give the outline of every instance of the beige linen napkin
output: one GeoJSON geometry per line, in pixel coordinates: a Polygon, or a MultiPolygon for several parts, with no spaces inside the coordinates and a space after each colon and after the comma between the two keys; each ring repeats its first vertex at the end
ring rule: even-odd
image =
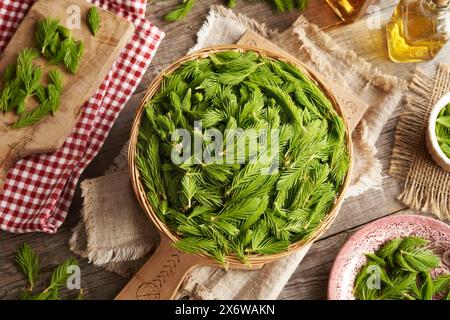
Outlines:
{"type": "MultiPolygon", "coordinates": [[[[331,80],[336,81],[367,103],[369,108],[353,134],[355,153],[355,163],[352,184],[347,196],[355,196],[371,188],[380,186],[381,180],[381,165],[375,157],[376,152],[375,143],[384,125],[401,98],[402,83],[392,76],[385,75],[365,61],[357,57],[353,51],[339,47],[332,39],[301,16],[291,28],[282,34],[269,30],[265,26],[221,6],[213,6],[205,23],[198,34],[198,43],[191,51],[212,45],[236,43],[247,29],[251,30],[267,38],[297,57],[311,68],[320,71],[331,80]]],[[[82,186],[85,202],[83,213],[83,220],[74,231],[71,241],[71,249],[90,259],[93,263],[123,274],[131,271],[140,261],[130,264],[130,260],[139,258],[156,243],[154,239],[156,231],[143,230],[145,224],[150,225],[131,192],[123,193],[123,189],[130,190],[130,185],[126,160],[125,148],[113,169],[116,173],[107,175],[101,178],[85,181],[82,186]],[[136,240],[136,246],[134,245],[133,234],[136,240]],[[101,201],[97,201],[95,197],[100,197],[101,201]],[[107,199],[115,199],[115,203],[107,199]],[[98,225],[98,221],[104,224],[98,225]],[[133,225],[142,224],[138,227],[133,225]]],[[[190,273],[180,290],[179,297],[185,296],[196,299],[276,299],[309,248],[307,248],[284,259],[265,266],[260,270],[254,271],[225,270],[209,267],[198,267],[190,273]]],[[[341,32],[351,32],[350,27],[344,27],[341,32]]],[[[356,28],[366,27],[365,23],[361,25],[356,28]]]]}
{"type": "Polygon", "coordinates": [[[391,162],[390,174],[405,181],[404,191],[398,198],[411,208],[433,213],[440,219],[450,219],[450,173],[443,170],[435,163],[428,152],[425,142],[425,134],[431,109],[440,98],[450,91],[450,64],[440,64],[432,77],[417,69],[410,86],[410,91],[406,98],[406,107],[400,118],[396,133],[393,155],[391,162]]]}
{"type": "MultiPolygon", "coordinates": [[[[86,180],[81,183],[82,193],[84,200],[84,206],[82,210],[82,220],[74,230],[70,245],[72,251],[83,257],[88,258],[90,262],[103,267],[110,271],[116,272],[123,276],[128,276],[136,271],[140,264],[145,261],[145,255],[149,253],[159,241],[159,237],[155,229],[147,220],[134,196],[128,171],[123,170],[92,180],[86,180]]],[[[121,158],[120,162],[126,166],[126,161],[121,158]]]]}

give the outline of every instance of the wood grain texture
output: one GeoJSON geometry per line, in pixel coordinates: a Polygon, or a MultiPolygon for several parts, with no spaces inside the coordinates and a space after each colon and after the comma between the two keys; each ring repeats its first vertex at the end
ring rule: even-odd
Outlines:
{"type": "MultiPolygon", "coordinates": [[[[365,224],[384,216],[405,211],[405,207],[395,199],[402,189],[402,182],[388,176],[388,171],[396,125],[401,109],[397,109],[384,128],[377,144],[378,156],[382,163],[384,177],[382,190],[373,190],[359,197],[346,200],[335,222],[321,240],[316,242],[281,294],[280,299],[326,299],[328,275],[337,252],[352,233],[365,224]]],[[[150,82],[166,66],[182,56],[195,44],[197,31],[203,22],[211,4],[221,3],[217,1],[199,0],[193,10],[184,21],[173,23],[164,22],[161,18],[168,10],[176,6],[177,0],[170,0],[155,3],[148,6],[147,17],[166,32],[166,36],[157,54],[138,89],[117,121],[101,152],[84,173],[83,178],[90,178],[101,176],[112,163],[114,158],[128,139],[134,112],[150,82]]],[[[0,299],[13,299],[18,297],[21,289],[25,284],[23,277],[17,270],[14,263],[14,256],[17,248],[24,242],[30,243],[41,256],[43,270],[41,279],[48,280],[54,267],[65,259],[71,256],[67,243],[70,236],[70,231],[76,224],[80,216],[81,199],[78,191],[74,200],[67,220],[56,235],[34,234],[19,235],[0,232],[0,299]]],[[[394,74],[406,80],[418,64],[396,64],[389,61],[386,56],[382,30],[375,30],[371,36],[338,31],[342,28],[351,28],[351,26],[342,26],[339,20],[322,0],[311,0],[310,8],[303,14],[310,20],[330,32],[337,41],[345,46],[355,49],[357,53],[377,65],[387,73],[394,74]]],[[[113,299],[125,285],[128,280],[81,261],[82,283],[87,299],[113,299]]],[[[256,3],[240,0],[235,10],[281,31],[289,27],[298,17],[298,12],[274,16],[271,7],[264,3],[256,3]]],[[[439,60],[450,59],[450,53],[447,48],[435,61],[420,65],[430,71],[439,60]]],[[[387,18],[392,10],[392,5],[388,3],[382,12],[387,18]]],[[[63,292],[67,298],[76,294],[72,292],[63,292]]],[[[43,286],[43,282],[38,283],[43,286]]]]}
{"type": "MultiPolygon", "coordinates": [[[[61,24],[65,26],[68,19],[67,9],[71,4],[80,7],[81,23],[81,28],[72,30],[73,38],[82,41],[84,46],[84,54],[82,58],[76,75],[69,73],[62,64],[55,66],[49,65],[45,59],[39,58],[35,63],[44,69],[44,79],[46,79],[46,73],[51,70],[58,70],[63,74],[64,89],[60,99],[61,104],[54,117],[47,117],[35,125],[20,129],[12,129],[7,125],[11,122],[4,121],[11,115],[0,113],[0,132],[2,136],[0,140],[0,168],[7,168],[12,161],[32,154],[51,152],[61,147],[72,131],[81,114],[81,107],[98,89],[122,50],[128,42],[134,31],[134,25],[122,18],[104,10],[99,10],[101,21],[101,28],[95,38],[89,30],[86,16],[91,5],[83,0],[46,0],[36,2],[30,9],[17,31],[0,57],[0,73],[9,65],[15,62],[18,52],[28,47],[36,47],[35,32],[36,23],[50,16],[59,20],[61,24]]],[[[29,109],[33,108],[29,102],[29,109]]]]}

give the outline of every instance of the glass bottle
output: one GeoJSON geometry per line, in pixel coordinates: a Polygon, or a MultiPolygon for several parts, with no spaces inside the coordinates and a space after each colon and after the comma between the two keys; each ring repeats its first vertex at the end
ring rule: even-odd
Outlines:
{"type": "Polygon", "coordinates": [[[396,62],[416,62],[429,60],[436,56],[448,40],[450,36],[450,15],[449,11],[450,5],[450,0],[401,0],[387,26],[387,38],[389,57],[396,62]]]}
{"type": "Polygon", "coordinates": [[[373,1],[367,0],[326,0],[326,1],[337,15],[345,22],[352,22],[356,20],[360,17],[365,13],[365,8],[373,1]]]}

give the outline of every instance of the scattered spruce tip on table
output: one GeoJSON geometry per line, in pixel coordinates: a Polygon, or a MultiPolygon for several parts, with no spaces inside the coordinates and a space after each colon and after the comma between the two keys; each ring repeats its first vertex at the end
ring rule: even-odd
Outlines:
{"type": "Polygon", "coordinates": [[[442,109],[438,115],[436,123],[436,134],[439,145],[444,154],[450,159],[450,103],[444,108],[442,109]]]}
{"type": "Polygon", "coordinates": [[[60,104],[59,100],[63,89],[63,81],[61,73],[56,70],[50,71],[47,76],[49,78],[47,87],[42,84],[43,74],[43,70],[32,62],[39,57],[39,52],[33,48],[26,48],[18,54],[17,62],[8,66],[3,73],[1,78],[0,109],[1,112],[15,112],[18,118],[12,126],[14,128],[23,128],[34,124],[40,121],[46,116],[56,112],[60,104]],[[26,106],[30,99],[36,99],[39,105],[32,111],[27,111],[26,106]]]}
{"type": "Polygon", "coordinates": [[[356,278],[354,286],[354,294],[357,299],[364,300],[430,300],[440,298],[443,300],[450,300],[450,274],[444,274],[433,279],[431,273],[441,262],[440,258],[428,247],[430,241],[417,237],[412,237],[399,238],[389,241],[376,253],[367,253],[368,262],[361,269],[356,278]],[[375,278],[378,273],[380,285],[377,289],[376,285],[375,278]]]}
{"type": "MultiPolygon", "coordinates": [[[[333,108],[332,104],[319,87],[294,65],[263,56],[253,52],[225,51],[211,54],[207,57],[186,62],[164,78],[159,90],[146,105],[138,136],[136,162],[147,197],[155,213],[180,239],[174,246],[182,251],[209,255],[226,267],[225,256],[233,254],[245,263],[249,255],[269,255],[286,251],[290,244],[307,238],[317,229],[332,207],[348,173],[350,160],[346,143],[345,123],[333,108]],[[243,129],[236,137],[235,150],[231,149],[225,136],[219,148],[222,154],[234,154],[241,142],[245,144],[245,154],[238,154],[239,162],[233,164],[217,161],[194,161],[194,155],[185,161],[177,164],[171,161],[171,153],[181,141],[172,141],[171,133],[177,128],[187,129],[192,137],[203,134],[193,124],[201,119],[203,129],[216,129],[223,133],[228,129],[243,129]],[[246,141],[254,131],[263,132],[269,137],[278,130],[279,154],[270,154],[271,159],[279,158],[279,170],[271,170],[272,161],[260,161],[267,153],[259,154],[248,147],[246,141]],[[270,174],[261,174],[262,170],[270,174]]],[[[206,150],[215,144],[209,139],[204,139],[202,147],[206,150]]],[[[267,150],[271,149],[271,139],[267,139],[267,150]]],[[[265,137],[258,136],[259,141],[265,137]]]]}
{"type": "MultiPolygon", "coordinates": [[[[272,5],[277,12],[287,12],[291,11],[295,9],[302,11],[307,7],[309,0],[264,0],[272,5]]],[[[192,9],[194,5],[196,0],[181,0],[181,3],[177,7],[177,8],[171,11],[163,17],[165,20],[171,22],[180,20],[184,18],[192,9]]],[[[229,8],[234,8],[237,4],[237,0],[226,0],[226,3],[229,8]]]]}
{"type": "MultiPolygon", "coordinates": [[[[28,286],[25,288],[20,297],[21,300],[61,300],[59,291],[65,287],[71,274],[68,271],[69,266],[78,266],[78,261],[73,258],[68,259],[56,268],[53,273],[49,284],[41,293],[34,293],[36,284],[38,280],[40,270],[39,257],[28,244],[24,243],[18,250],[16,256],[16,261],[19,268],[25,276],[28,282],[28,286]]],[[[84,299],[83,291],[81,288],[75,299],[80,300],[84,299]]]]}

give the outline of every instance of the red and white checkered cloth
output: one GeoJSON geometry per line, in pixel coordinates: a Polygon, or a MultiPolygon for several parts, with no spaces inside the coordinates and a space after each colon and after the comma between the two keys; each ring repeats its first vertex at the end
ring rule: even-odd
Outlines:
{"type": "MultiPolygon", "coordinates": [[[[66,217],[81,173],[98,153],[119,114],[137,87],[155,54],[164,34],[150,22],[145,19],[146,0],[89,0],[93,3],[105,9],[118,14],[135,24],[136,31],[110,72],[96,93],[83,107],[81,117],[74,130],[61,149],[52,154],[34,156],[21,160],[11,168],[5,181],[3,189],[0,193],[0,228],[6,231],[19,233],[39,231],[49,233],[55,233],[66,217]]],[[[0,52],[4,50],[34,0],[0,0],[0,52]]]]}

